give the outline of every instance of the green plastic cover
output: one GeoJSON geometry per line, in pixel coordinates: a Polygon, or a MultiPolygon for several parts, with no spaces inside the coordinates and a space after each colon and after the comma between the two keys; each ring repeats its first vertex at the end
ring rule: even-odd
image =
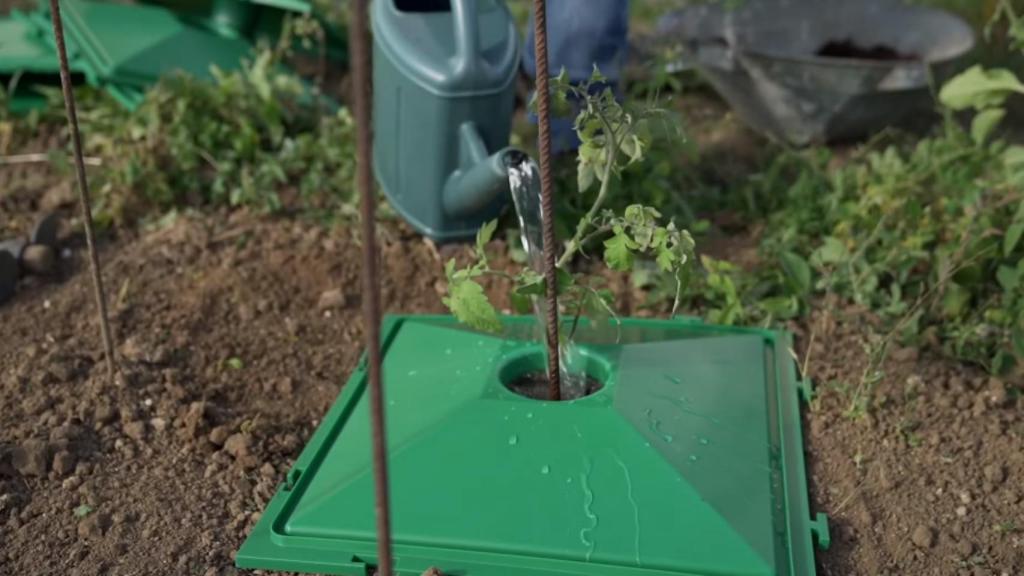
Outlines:
{"type": "Polygon", "coordinates": [[[25,20],[18,18],[0,19],[0,74],[11,74],[21,72],[41,72],[59,74],[59,66],[56,54],[53,50],[36,38],[34,28],[25,20]]]}
{"type": "MultiPolygon", "coordinates": [[[[711,326],[696,322],[625,320],[617,333],[581,346],[584,371],[605,383],[600,392],[574,401],[546,402],[517,395],[502,385],[502,377],[543,366],[543,353],[530,335],[532,319],[506,319],[506,335],[488,336],[462,329],[447,317],[390,317],[384,325],[384,363],[395,563],[399,575],[418,575],[432,565],[451,575],[668,575],[803,576],[815,574],[812,543],[829,544],[825,517],[811,518],[807,497],[798,404],[808,387],[797,378],[786,333],[711,326]]],[[[239,567],[363,576],[376,560],[374,502],[365,369],[360,365],[310,441],[235,559],[239,567]]]]}
{"type": "Polygon", "coordinates": [[[211,65],[224,69],[234,69],[251,50],[250,44],[243,38],[226,37],[187,23],[170,10],[158,6],[121,4],[83,0],[63,0],[61,6],[70,44],[77,48],[91,65],[102,82],[122,85],[149,86],[163,74],[180,71],[202,78],[209,78],[211,65]]]}

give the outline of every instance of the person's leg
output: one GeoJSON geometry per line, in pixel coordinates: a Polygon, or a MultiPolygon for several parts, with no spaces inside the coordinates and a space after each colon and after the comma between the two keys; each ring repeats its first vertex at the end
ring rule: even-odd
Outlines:
{"type": "MultiPolygon", "coordinates": [[[[548,0],[547,5],[547,19],[549,74],[555,77],[564,67],[571,82],[579,83],[589,79],[596,65],[615,90],[618,86],[627,54],[628,16],[629,0],[548,0]]],[[[578,143],[573,127],[573,118],[552,118],[552,146],[556,153],[575,149],[578,143]]],[[[523,52],[523,69],[532,78],[536,77],[533,25],[531,18],[523,52]]]]}

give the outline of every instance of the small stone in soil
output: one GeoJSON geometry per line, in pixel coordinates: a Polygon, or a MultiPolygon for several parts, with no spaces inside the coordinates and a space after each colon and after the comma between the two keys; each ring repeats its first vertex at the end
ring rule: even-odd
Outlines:
{"type": "Polygon", "coordinates": [[[128,423],[124,424],[124,432],[127,436],[136,440],[136,441],[140,441],[144,440],[146,431],[145,423],[141,421],[133,421],[128,423]]]}
{"type": "Polygon", "coordinates": [[[990,482],[996,485],[1001,484],[1005,479],[1005,468],[1001,465],[997,464],[993,464],[985,467],[983,471],[985,478],[990,482]]]}
{"type": "Polygon", "coordinates": [[[46,443],[40,440],[27,440],[13,450],[11,460],[14,467],[19,473],[25,476],[44,476],[48,470],[48,447],[46,443]]]}
{"type": "Polygon", "coordinates": [[[222,446],[229,436],[229,432],[227,428],[223,426],[217,426],[210,431],[209,438],[210,442],[218,446],[222,446]]]}
{"type": "Polygon", "coordinates": [[[252,444],[252,440],[250,435],[242,433],[236,433],[227,438],[224,442],[223,447],[224,451],[235,458],[240,459],[249,455],[252,444]]]}
{"type": "Polygon", "coordinates": [[[23,268],[30,273],[41,276],[50,274],[54,270],[56,259],[55,251],[49,246],[38,244],[34,244],[26,247],[21,254],[21,260],[23,268]]]}
{"type": "Polygon", "coordinates": [[[77,530],[78,534],[81,538],[89,539],[102,537],[110,525],[109,517],[104,513],[99,512],[88,515],[79,522],[77,530]]]}
{"type": "Polygon", "coordinates": [[[277,392],[283,396],[287,397],[292,395],[294,388],[294,384],[292,378],[288,377],[284,377],[276,381],[276,388],[277,392]]]}
{"type": "Polygon", "coordinates": [[[919,525],[914,530],[911,536],[912,543],[921,548],[930,548],[934,543],[935,536],[934,532],[930,527],[923,525],[919,525]]]}
{"type": "Polygon", "coordinates": [[[59,476],[65,476],[73,471],[77,463],[75,456],[71,453],[67,451],[59,451],[54,457],[52,468],[59,476]]]}
{"type": "Polygon", "coordinates": [[[338,289],[331,289],[321,293],[318,303],[318,309],[321,311],[343,308],[346,303],[346,297],[342,290],[338,289]]]}
{"type": "Polygon", "coordinates": [[[964,559],[968,558],[973,554],[974,550],[974,544],[967,540],[961,540],[956,547],[958,554],[964,559]]]}

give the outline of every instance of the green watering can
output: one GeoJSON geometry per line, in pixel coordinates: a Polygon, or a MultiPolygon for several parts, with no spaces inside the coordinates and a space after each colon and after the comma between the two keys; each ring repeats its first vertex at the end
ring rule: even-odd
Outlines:
{"type": "Polygon", "coordinates": [[[394,208],[418,231],[438,241],[472,238],[479,226],[499,214],[509,198],[507,163],[515,151],[508,147],[514,104],[514,83],[520,58],[515,23],[501,0],[374,0],[372,11],[374,46],[374,167],[377,179],[394,208]]]}

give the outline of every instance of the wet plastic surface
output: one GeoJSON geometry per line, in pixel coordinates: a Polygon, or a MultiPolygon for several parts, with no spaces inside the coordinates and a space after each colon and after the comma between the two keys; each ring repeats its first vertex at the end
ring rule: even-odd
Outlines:
{"type": "MultiPolygon", "coordinates": [[[[448,317],[389,317],[384,327],[384,360],[396,567],[401,574],[417,574],[434,565],[447,574],[614,575],[683,574],[814,575],[813,541],[828,546],[827,526],[822,516],[812,519],[808,506],[799,417],[799,397],[809,390],[797,377],[788,336],[777,332],[709,326],[691,321],[625,320],[620,331],[602,331],[581,347],[583,371],[605,384],[599,392],[574,401],[550,402],[519,396],[501,384],[517,366],[531,366],[542,348],[530,338],[532,318],[509,318],[503,337],[478,334],[459,327],[448,317]]],[[[237,556],[239,567],[357,575],[374,564],[374,503],[364,370],[356,370],[237,556]]]]}

